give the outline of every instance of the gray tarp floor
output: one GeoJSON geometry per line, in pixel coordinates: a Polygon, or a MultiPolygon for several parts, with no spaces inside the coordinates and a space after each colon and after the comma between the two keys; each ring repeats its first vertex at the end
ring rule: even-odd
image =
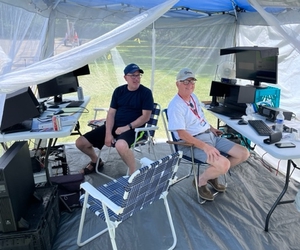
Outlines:
{"type": "MultiPolygon", "coordinates": [[[[271,217],[269,225],[269,232],[264,231],[266,215],[284,187],[285,176],[277,175],[275,170],[269,171],[260,158],[253,154],[248,160],[231,170],[231,175],[227,175],[227,192],[218,195],[213,202],[207,202],[203,205],[197,204],[196,192],[192,185],[192,176],[172,186],[168,195],[168,199],[178,239],[176,249],[180,250],[197,249],[223,249],[240,250],[278,249],[283,250],[300,249],[300,214],[293,203],[278,205],[271,217]]],[[[125,250],[151,250],[167,249],[172,243],[172,238],[163,203],[160,199],[152,205],[142,210],[121,224],[116,230],[116,238],[118,249],[125,250]]],[[[57,234],[53,244],[53,250],[66,250],[79,249],[76,242],[81,213],[81,209],[77,209],[71,213],[63,212],[61,218],[57,234]]],[[[89,159],[78,151],[74,145],[66,145],[66,152],[67,159],[71,172],[75,173],[87,164],[89,159]]],[[[103,171],[114,178],[125,174],[127,169],[113,148],[103,171]]],[[[83,238],[104,228],[106,224],[88,210],[83,238]]],[[[81,248],[83,250],[112,249],[108,233],[106,233],[81,248]]],[[[292,180],[283,200],[294,199],[296,194],[300,187],[299,183],[292,180]]],[[[85,177],[85,180],[90,182],[95,186],[99,186],[109,180],[95,173],[85,177]]],[[[159,158],[171,153],[169,146],[164,143],[159,143],[154,146],[159,158]]],[[[191,165],[182,161],[178,173],[179,177],[189,173],[191,165]]],[[[101,156],[105,162],[108,154],[108,149],[104,149],[101,156]]]]}

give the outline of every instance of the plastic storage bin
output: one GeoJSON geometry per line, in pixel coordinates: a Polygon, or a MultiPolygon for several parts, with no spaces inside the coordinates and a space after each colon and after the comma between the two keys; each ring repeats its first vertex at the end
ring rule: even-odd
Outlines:
{"type": "Polygon", "coordinates": [[[51,250],[52,245],[57,229],[60,217],[59,205],[58,200],[57,186],[53,186],[51,187],[47,187],[37,188],[36,192],[38,196],[42,197],[43,201],[41,202],[37,201],[33,202],[30,206],[27,215],[24,217],[31,227],[27,230],[25,230],[14,232],[4,233],[0,233],[0,249],[5,250],[19,249],[26,250],[51,250]]]}
{"type": "Polygon", "coordinates": [[[278,108],[280,103],[280,89],[278,88],[272,87],[268,86],[270,87],[260,89],[256,89],[255,96],[255,102],[256,104],[262,102],[264,102],[268,104],[272,107],[278,108]]]}

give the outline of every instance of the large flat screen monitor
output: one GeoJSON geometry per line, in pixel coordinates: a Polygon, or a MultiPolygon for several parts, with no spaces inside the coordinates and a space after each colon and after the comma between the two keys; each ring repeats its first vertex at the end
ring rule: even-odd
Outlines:
{"type": "Polygon", "coordinates": [[[236,55],[236,78],[248,80],[253,81],[253,86],[257,88],[268,87],[261,84],[264,83],[277,84],[278,79],[278,56],[279,52],[278,48],[274,47],[260,47],[256,46],[250,47],[251,46],[245,47],[236,47],[221,49],[220,51],[220,55],[225,55],[235,53],[236,55]]]}
{"type": "Polygon", "coordinates": [[[248,80],[252,80],[254,84],[254,87],[264,87],[260,84],[262,83],[278,84],[277,83],[278,58],[277,55],[262,57],[261,52],[259,51],[244,51],[236,54],[236,78],[244,79],[248,80]]]}
{"type": "Polygon", "coordinates": [[[35,186],[28,144],[25,140],[20,142],[16,142],[0,157],[0,205],[0,232],[7,232],[16,231],[29,228],[28,222],[23,219],[28,210],[31,200],[34,196],[35,186]]]}
{"type": "MultiPolygon", "coordinates": [[[[3,114],[0,129],[1,133],[11,132],[14,128],[13,126],[20,125],[25,121],[31,119],[40,115],[39,108],[38,109],[39,104],[30,87],[28,87],[16,91],[12,93],[7,94],[3,110],[3,114]]],[[[30,127],[28,130],[32,129],[30,127]]]]}
{"type": "Polygon", "coordinates": [[[62,99],[62,95],[71,93],[76,92],[79,85],[78,82],[77,76],[75,76],[73,72],[72,72],[65,74],[52,79],[46,82],[37,85],[38,93],[40,98],[47,98],[52,97],[54,98],[53,102],[47,104],[54,105],[58,105],[64,102],[66,102],[62,99]]]}
{"type": "Polygon", "coordinates": [[[76,92],[79,85],[79,84],[77,76],[85,75],[90,74],[89,66],[87,65],[84,66],[73,71],[57,77],[52,79],[48,81],[37,85],[38,93],[40,98],[48,98],[52,97],[54,98],[53,102],[48,102],[48,104],[53,105],[58,105],[62,103],[66,102],[66,100],[63,100],[62,95],[71,93],[76,92]]]}

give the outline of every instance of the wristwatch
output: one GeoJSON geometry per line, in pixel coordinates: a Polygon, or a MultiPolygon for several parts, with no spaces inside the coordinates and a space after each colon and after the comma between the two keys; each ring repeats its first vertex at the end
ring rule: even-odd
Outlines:
{"type": "Polygon", "coordinates": [[[130,122],[128,125],[131,131],[133,128],[131,124],[130,122]]]}

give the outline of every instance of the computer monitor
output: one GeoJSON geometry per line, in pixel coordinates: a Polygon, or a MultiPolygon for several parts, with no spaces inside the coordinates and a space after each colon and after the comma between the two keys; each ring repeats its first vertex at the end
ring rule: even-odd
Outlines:
{"type": "Polygon", "coordinates": [[[260,51],[244,51],[236,54],[236,78],[251,80],[254,82],[254,87],[259,87],[257,88],[263,87],[261,83],[264,82],[264,83],[277,84],[277,79],[278,59],[277,55],[263,57],[260,51]]]}
{"type": "Polygon", "coordinates": [[[211,85],[210,94],[213,98],[212,99],[213,104],[210,105],[213,106],[218,106],[217,102],[219,102],[223,103],[223,105],[244,111],[247,103],[253,103],[255,99],[255,93],[256,89],[250,86],[235,85],[233,84],[225,83],[216,81],[212,81],[211,85]]]}
{"type": "Polygon", "coordinates": [[[0,130],[2,133],[8,131],[11,127],[15,125],[23,122],[26,120],[31,119],[40,115],[39,108],[39,103],[33,93],[30,87],[28,87],[16,91],[12,93],[7,93],[3,109],[2,121],[1,122],[0,130]]]}
{"type": "Polygon", "coordinates": [[[85,75],[90,74],[89,66],[87,65],[84,66],[73,71],[74,75],[77,76],[85,75]]]}
{"type": "Polygon", "coordinates": [[[65,100],[63,100],[62,95],[65,94],[76,92],[79,85],[78,81],[77,76],[75,76],[73,72],[72,72],[65,74],[52,79],[46,82],[37,85],[38,93],[40,98],[46,98],[53,97],[54,101],[47,104],[53,105],[57,105],[65,102],[65,100]]]}
{"type": "Polygon", "coordinates": [[[89,66],[87,65],[84,66],[66,74],[59,76],[48,81],[37,85],[38,93],[40,98],[47,98],[52,97],[54,98],[53,102],[48,102],[48,104],[53,105],[58,105],[62,103],[66,102],[66,100],[63,100],[62,95],[71,93],[76,92],[79,85],[77,76],[85,75],[90,74],[89,66]]]}
{"type": "Polygon", "coordinates": [[[234,53],[236,54],[236,78],[248,80],[253,81],[253,86],[257,88],[261,88],[268,87],[261,84],[264,83],[277,84],[278,79],[278,48],[272,47],[259,47],[256,46],[252,47],[237,47],[222,49],[220,50],[220,54],[223,55],[234,53]]]}
{"type": "Polygon", "coordinates": [[[32,198],[34,197],[35,185],[28,144],[27,141],[19,141],[21,142],[16,142],[0,157],[0,205],[0,232],[8,232],[17,231],[23,229],[28,229],[28,222],[24,220],[24,219],[32,198]]]}
{"type": "Polygon", "coordinates": [[[216,81],[212,81],[211,83],[210,94],[208,95],[212,96],[212,101],[210,105],[211,107],[220,105],[218,103],[217,97],[224,97],[229,94],[229,87],[227,86],[228,84],[216,81]]]}

